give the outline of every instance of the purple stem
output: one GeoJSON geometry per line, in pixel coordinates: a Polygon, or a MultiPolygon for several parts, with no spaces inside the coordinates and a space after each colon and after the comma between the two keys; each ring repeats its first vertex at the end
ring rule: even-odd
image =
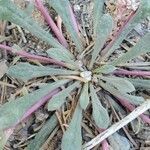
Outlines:
{"type": "Polygon", "coordinates": [[[42,97],[42,98],[38,100],[38,102],[34,104],[31,108],[29,108],[25,114],[23,116],[19,122],[24,120],[28,117],[39,108],[43,105],[49,100],[56,94],[60,91],[59,87],[58,89],[56,89],[52,91],[51,91],[46,95],[42,97]]]}
{"type": "Polygon", "coordinates": [[[112,39],[112,41],[102,50],[101,55],[103,58],[105,55],[105,53],[106,55],[109,50],[113,45],[120,35],[129,22],[133,19],[136,13],[134,11],[129,17],[127,20],[118,32],[114,37],[114,39],[112,39]]]}
{"type": "Polygon", "coordinates": [[[35,0],[35,2],[37,9],[41,12],[49,26],[52,30],[58,39],[61,44],[65,47],[67,48],[68,46],[68,44],[62,33],[60,31],[51,17],[48,12],[47,9],[46,9],[41,1],[42,0],[35,0]]]}
{"type": "Polygon", "coordinates": [[[21,50],[22,51],[16,51],[12,48],[8,46],[1,44],[0,45],[0,49],[4,49],[8,51],[13,53],[14,51],[15,53],[16,54],[22,57],[24,57],[30,59],[37,60],[43,63],[50,63],[65,67],[67,67],[68,68],[67,64],[64,63],[56,60],[54,59],[49,58],[41,56],[37,56],[26,52],[21,50]]]}
{"type": "Polygon", "coordinates": [[[109,145],[106,139],[102,141],[102,150],[109,150],[109,145]]]}
{"type": "Polygon", "coordinates": [[[150,76],[150,71],[130,71],[122,69],[121,69],[114,71],[113,74],[118,75],[127,75],[140,76],[150,76]]]}
{"type": "MultiPolygon", "coordinates": [[[[119,99],[117,98],[122,105],[126,107],[129,111],[132,111],[136,108],[134,106],[125,100],[121,99],[119,99]]],[[[150,124],[150,119],[147,115],[141,114],[140,116],[142,120],[146,123],[150,124]]]]}

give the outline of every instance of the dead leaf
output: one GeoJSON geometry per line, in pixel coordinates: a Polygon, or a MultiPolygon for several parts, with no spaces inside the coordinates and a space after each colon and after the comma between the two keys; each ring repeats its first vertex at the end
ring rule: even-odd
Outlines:
{"type": "Polygon", "coordinates": [[[6,64],[6,61],[1,61],[0,64],[0,80],[6,72],[7,72],[8,68],[6,64]]]}

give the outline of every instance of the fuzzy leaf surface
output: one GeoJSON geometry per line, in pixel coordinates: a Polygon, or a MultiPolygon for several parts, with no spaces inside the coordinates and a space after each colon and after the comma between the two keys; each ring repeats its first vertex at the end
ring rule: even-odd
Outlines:
{"type": "Polygon", "coordinates": [[[27,149],[29,150],[33,150],[33,149],[35,150],[39,150],[41,147],[45,142],[53,130],[54,130],[58,123],[58,120],[56,116],[55,115],[55,114],[46,122],[47,123],[43,125],[42,129],[38,132],[33,140],[28,144],[27,149]]]}
{"type": "Polygon", "coordinates": [[[92,103],[93,110],[92,115],[96,124],[99,128],[106,129],[109,125],[110,122],[109,117],[107,110],[103,107],[99,99],[93,86],[94,85],[90,85],[90,91],[92,103]]]}
{"type": "Polygon", "coordinates": [[[49,5],[53,7],[60,16],[61,17],[63,22],[66,27],[66,29],[70,34],[79,52],[81,52],[83,48],[83,46],[76,30],[73,24],[73,20],[70,12],[70,4],[68,0],[62,0],[64,1],[56,0],[48,0],[49,5]]]}
{"type": "Polygon", "coordinates": [[[100,86],[113,95],[118,98],[121,99],[125,100],[135,105],[137,105],[141,104],[145,101],[143,97],[131,95],[127,94],[128,93],[121,92],[114,87],[114,86],[106,82],[107,83],[105,83],[101,81],[99,82],[100,84],[100,86]]]}
{"type": "Polygon", "coordinates": [[[71,52],[70,54],[70,52],[63,49],[53,48],[50,49],[46,51],[48,54],[48,56],[59,61],[61,61],[69,63],[74,64],[74,56],[73,56],[71,52]]]}
{"type": "Polygon", "coordinates": [[[70,80],[60,80],[42,87],[42,88],[35,91],[22,97],[16,99],[15,101],[13,100],[10,101],[1,106],[0,107],[0,130],[3,129],[10,127],[14,125],[19,122],[21,118],[29,108],[30,108],[40,100],[40,99],[51,91],[61,86],[69,81],[70,80]]]}
{"type": "Polygon", "coordinates": [[[111,77],[106,77],[102,76],[101,79],[102,79],[112,86],[119,91],[123,93],[129,93],[135,91],[135,87],[134,86],[131,82],[126,79],[121,78],[117,77],[109,76],[111,77]]]}
{"type": "Polygon", "coordinates": [[[110,35],[113,28],[113,21],[112,17],[108,14],[104,14],[99,22],[98,22],[96,30],[95,42],[94,49],[92,53],[91,63],[90,64],[90,68],[92,68],[93,64],[99,53],[103,47],[109,35],[110,35]]]}
{"type": "Polygon", "coordinates": [[[136,87],[147,89],[150,89],[150,80],[142,79],[129,79],[131,78],[127,79],[136,87]]]}
{"type": "Polygon", "coordinates": [[[61,146],[62,150],[75,150],[73,149],[81,150],[82,148],[82,143],[81,130],[82,114],[82,110],[80,106],[78,105],[77,105],[71,121],[67,130],[64,134],[63,138],[62,139],[62,144],[61,146]]]}
{"type": "Polygon", "coordinates": [[[64,48],[52,35],[47,32],[41,27],[40,27],[38,23],[37,23],[24,11],[19,8],[10,0],[1,0],[0,3],[0,20],[6,20],[18,25],[21,27],[22,27],[30,32],[37,37],[53,46],[54,47],[60,48],[64,48]]]}
{"type": "Polygon", "coordinates": [[[103,14],[104,0],[94,0],[94,4],[93,15],[94,31],[94,32],[96,36],[96,31],[98,27],[99,21],[100,21],[103,14]]]}
{"type": "Polygon", "coordinates": [[[150,38],[150,33],[147,33],[133,48],[122,56],[118,58],[118,59],[111,63],[114,65],[122,64],[125,63],[130,60],[133,59],[142,54],[144,54],[148,52],[150,52],[150,48],[149,50],[150,44],[149,40],[150,38]]]}
{"type": "Polygon", "coordinates": [[[117,68],[112,65],[105,65],[101,67],[99,67],[93,71],[96,73],[102,73],[107,74],[111,73],[117,69],[117,68]]]}
{"type": "Polygon", "coordinates": [[[123,30],[119,35],[118,37],[117,35],[115,42],[111,48],[109,49],[108,50],[101,60],[102,61],[106,60],[104,59],[110,56],[119,46],[126,37],[136,25],[138,23],[143,19],[147,17],[150,13],[150,1],[146,0],[142,0],[141,2],[140,0],[140,5],[134,16],[127,24],[123,29],[123,30]]]}
{"type": "Polygon", "coordinates": [[[80,85],[80,83],[78,82],[76,82],[74,83],[63,90],[54,96],[52,97],[51,101],[49,101],[48,105],[48,109],[49,111],[53,111],[60,108],[61,107],[64,102],[65,104],[66,99],[69,95],[71,91],[72,91],[80,85]]]}
{"type": "Polygon", "coordinates": [[[38,66],[32,65],[28,63],[19,63],[19,64],[12,66],[8,69],[7,74],[12,77],[23,81],[25,82],[33,78],[45,76],[54,75],[64,75],[77,74],[77,72],[69,70],[64,69],[60,69],[52,68],[48,66],[44,67],[42,66],[38,66]]]}
{"type": "Polygon", "coordinates": [[[85,110],[89,103],[89,98],[88,87],[88,83],[85,83],[82,89],[81,94],[79,99],[81,108],[85,110]]]}

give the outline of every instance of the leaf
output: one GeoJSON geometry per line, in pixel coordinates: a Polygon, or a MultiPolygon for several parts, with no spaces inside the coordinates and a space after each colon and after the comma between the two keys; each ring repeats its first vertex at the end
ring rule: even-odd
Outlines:
{"type": "Polygon", "coordinates": [[[14,101],[10,101],[1,106],[0,107],[0,130],[3,129],[7,128],[14,125],[19,122],[21,118],[27,111],[30,108],[38,102],[42,98],[51,91],[54,91],[52,90],[56,89],[69,81],[70,80],[60,80],[42,87],[42,88],[35,91],[29,94],[22,97],[18,98],[14,101]]]}
{"type": "Polygon", "coordinates": [[[113,21],[112,17],[108,14],[104,14],[99,22],[98,22],[96,30],[95,42],[94,49],[92,53],[91,63],[90,64],[90,68],[92,68],[93,64],[99,53],[103,47],[108,37],[111,33],[113,28],[113,21]]]}
{"type": "Polygon", "coordinates": [[[109,137],[108,138],[109,141],[112,148],[112,149],[119,150],[130,150],[130,144],[128,140],[128,139],[123,136],[119,135],[117,132],[115,133],[109,137]]]}
{"type": "Polygon", "coordinates": [[[135,91],[135,87],[134,86],[131,82],[126,79],[117,77],[112,77],[114,76],[107,77],[101,76],[100,78],[105,81],[116,89],[122,93],[129,93],[135,91]]]}
{"type": "Polygon", "coordinates": [[[131,95],[128,94],[120,91],[118,90],[113,86],[111,86],[113,85],[106,82],[107,83],[105,83],[101,81],[99,82],[100,86],[113,95],[118,98],[121,99],[125,100],[135,105],[138,105],[144,102],[145,101],[143,97],[131,95]]]}
{"type": "Polygon", "coordinates": [[[94,32],[96,36],[96,31],[100,20],[103,14],[104,0],[94,0],[94,6],[93,13],[93,17],[94,31],[94,32]]]}
{"type": "Polygon", "coordinates": [[[48,54],[48,56],[59,61],[67,62],[68,63],[75,64],[74,59],[74,57],[71,52],[67,51],[63,49],[53,48],[50,49],[46,51],[48,54]]]}
{"type": "Polygon", "coordinates": [[[99,128],[106,129],[109,125],[110,122],[109,117],[107,110],[103,107],[99,99],[98,98],[98,97],[94,88],[92,84],[90,86],[90,91],[92,103],[93,110],[92,115],[96,124],[99,128]]]}
{"type": "Polygon", "coordinates": [[[104,65],[100,67],[99,67],[93,71],[96,73],[102,73],[107,74],[111,73],[117,69],[117,68],[112,65],[111,65],[105,64],[107,65],[104,65]]]}
{"type": "Polygon", "coordinates": [[[0,20],[6,20],[18,25],[22,27],[30,32],[34,35],[41,39],[42,40],[48,43],[54,47],[60,48],[64,48],[54,37],[39,26],[39,24],[34,21],[27,13],[19,8],[10,0],[0,0],[0,20]]]}
{"type": "Polygon", "coordinates": [[[150,38],[150,33],[147,33],[133,48],[122,56],[118,58],[118,59],[111,63],[114,65],[122,64],[125,63],[130,60],[133,59],[142,54],[144,54],[148,52],[150,52],[150,48],[149,50],[150,44],[149,40],[150,38]]]}
{"type": "Polygon", "coordinates": [[[0,64],[0,80],[3,76],[6,72],[7,72],[8,68],[5,61],[1,61],[0,64]]]}
{"type": "Polygon", "coordinates": [[[31,141],[28,145],[27,148],[29,150],[34,150],[32,149],[36,150],[40,150],[41,147],[45,142],[48,138],[52,131],[54,130],[58,123],[58,120],[56,116],[55,117],[55,113],[54,115],[50,117],[50,119],[45,123],[47,124],[44,124],[41,130],[36,134],[34,139],[32,140],[31,141]]]}
{"type": "Polygon", "coordinates": [[[130,78],[128,79],[135,87],[144,88],[148,90],[150,89],[150,80],[140,79],[132,79],[130,78]]]}
{"type": "Polygon", "coordinates": [[[88,88],[88,82],[84,84],[82,89],[81,94],[79,99],[81,108],[85,110],[89,103],[89,99],[88,88]]]}
{"type": "Polygon", "coordinates": [[[108,49],[108,50],[105,55],[101,58],[101,61],[103,61],[111,55],[119,46],[126,37],[131,31],[135,26],[138,23],[143,19],[147,17],[150,13],[150,7],[149,9],[150,5],[150,1],[146,0],[142,0],[141,2],[140,0],[140,5],[133,18],[129,21],[128,20],[127,26],[126,24],[123,28],[123,30],[116,39],[112,47],[108,49]]]}
{"type": "Polygon", "coordinates": [[[42,66],[38,66],[32,65],[28,63],[19,63],[19,64],[12,66],[8,69],[7,74],[12,77],[23,81],[25,82],[33,78],[45,76],[56,75],[63,75],[78,74],[76,73],[78,72],[64,69],[58,69],[47,66],[46,67],[42,66]]]}
{"type": "Polygon", "coordinates": [[[70,34],[79,52],[81,52],[83,50],[83,46],[81,41],[79,37],[73,22],[73,19],[70,12],[70,4],[68,0],[62,0],[64,1],[56,0],[48,0],[49,5],[53,7],[60,16],[62,18],[63,22],[66,27],[66,29],[70,34]]]}
{"type": "Polygon", "coordinates": [[[63,90],[57,94],[52,97],[51,101],[49,101],[48,105],[48,109],[49,111],[53,111],[58,109],[63,105],[61,104],[65,103],[66,99],[69,95],[71,91],[72,91],[80,85],[80,83],[78,82],[76,82],[74,83],[63,90]]]}
{"type": "Polygon", "coordinates": [[[67,130],[64,134],[62,140],[61,149],[64,150],[72,150],[76,149],[77,150],[81,150],[82,148],[82,141],[81,130],[82,114],[82,110],[80,106],[78,104],[75,110],[74,114],[67,130]]]}

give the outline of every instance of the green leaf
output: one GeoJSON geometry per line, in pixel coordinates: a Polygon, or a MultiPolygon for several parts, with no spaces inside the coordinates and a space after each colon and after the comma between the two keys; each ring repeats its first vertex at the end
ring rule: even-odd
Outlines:
{"type": "Polygon", "coordinates": [[[90,64],[90,68],[92,68],[93,64],[99,53],[103,47],[108,37],[111,33],[113,28],[113,21],[112,17],[108,14],[104,14],[99,22],[98,22],[96,30],[95,42],[94,49],[92,53],[91,63],[90,64]]]}
{"type": "Polygon", "coordinates": [[[70,34],[79,52],[81,52],[83,50],[83,46],[81,41],[75,28],[73,22],[72,17],[70,11],[70,4],[68,0],[62,0],[64,1],[56,0],[48,0],[49,5],[53,7],[60,16],[62,18],[63,22],[66,27],[66,29],[70,34]]]}
{"type": "Polygon", "coordinates": [[[80,85],[80,84],[78,81],[74,83],[63,90],[54,96],[52,98],[49,102],[48,105],[48,109],[49,111],[53,111],[58,109],[63,105],[61,104],[65,103],[66,99],[69,95],[71,91],[72,91],[80,85]]]}
{"type": "Polygon", "coordinates": [[[43,125],[42,129],[38,132],[33,140],[30,140],[32,141],[28,144],[27,149],[30,150],[34,150],[32,149],[36,150],[40,150],[41,147],[45,142],[48,138],[52,131],[54,130],[58,123],[58,120],[56,116],[55,117],[55,113],[54,115],[50,117],[50,119],[46,122],[47,123],[43,125]]]}
{"type": "Polygon", "coordinates": [[[110,122],[109,117],[107,110],[103,107],[98,97],[94,88],[92,84],[90,86],[90,91],[92,103],[93,110],[92,115],[94,119],[96,124],[99,128],[106,129],[109,125],[110,122]]]}
{"type": "Polygon", "coordinates": [[[135,87],[134,86],[131,82],[126,79],[117,77],[112,77],[114,76],[107,77],[101,76],[100,78],[105,81],[105,82],[109,84],[122,93],[129,93],[135,91],[135,87]]]}
{"type": "Polygon", "coordinates": [[[150,38],[150,33],[147,33],[133,48],[122,56],[118,58],[118,59],[111,63],[114,65],[122,64],[125,63],[130,60],[135,58],[140,55],[145,53],[150,52],[150,48],[149,50],[150,44],[149,40],[150,38]]]}
{"type": "Polygon", "coordinates": [[[37,23],[23,10],[22,10],[15,5],[11,0],[0,0],[0,20],[6,20],[18,25],[22,27],[30,32],[34,35],[41,39],[42,40],[48,43],[54,47],[60,48],[64,48],[52,35],[47,32],[41,27],[40,27],[38,23],[37,23]]]}
{"type": "Polygon", "coordinates": [[[23,81],[25,82],[33,78],[45,76],[56,75],[63,75],[78,74],[76,73],[78,72],[74,71],[63,69],[52,68],[48,66],[44,67],[46,66],[38,66],[32,65],[28,63],[19,63],[19,64],[12,66],[8,69],[7,74],[12,77],[23,81]]]}
{"type": "Polygon", "coordinates": [[[82,114],[82,110],[80,106],[78,104],[77,106],[74,113],[73,117],[66,132],[65,131],[64,135],[62,139],[62,143],[61,148],[63,150],[81,150],[82,148],[82,141],[81,130],[82,114]]]}
{"type": "Polygon", "coordinates": [[[107,74],[111,73],[117,69],[117,68],[112,65],[111,65],[105,64],[107,65],[104,65],[100,67],[99,67],[93,71],[95,72],[93,73],[102,73],[107,74]]]}
{"type": "Polygon", "coordinates": [[[89,99],[88,88],[88,83],[85,83],[83,86],[80,97],[79,99],[81,108],[85,110],[89,103],[89,99]]]}
{"type": "Polygon", "coordinates": [[[100,86],[110,93],[116,97],[120,99],[126,100],[135,105],[138,105],[144,102],[144,98],[139,96],[130,95],[126,93],[120,91],[116,89],[113,85],[106,82],[107,83],[101,82],[103,81],[99,81],[100,86]]]}
{"type": "Polygon", "coordinates": [[[71,52],[67,51],[67,50],[55,48],[52,48],[46,51],[48,54],[48,56],[59,61],[67,62],[68,63],[75,64],[74,59],[74,57],[71,52]]]}
{"type": "Polygon", "coordinates": [[[140,79],[133,79],[129,78],[128,80],[136,87],[147,89],[147,90],[150,89],[150,80],[140,79]]]}
{"type": "Polygon", "coordinates": [[[135,26],[138,23],[143,19],[147,17],[150,13],[150,1],[146,0],[142,0],[141,2],[140,0],[140,5],[133,18],[134,19],[131,19],[123,29],[123,30],[119,35],[119,37],[116,37],[116,38],[115,42],[111,48],[109,48],[105,55],[104,55],[101,59],[102,62],[112,54],[119,46],[126,37],[131,31],[135,26]]]}
{"type": "Polygon", "coordinates": [[[70,80],[60,80],[42,87],[42,88],[35,91],[22,97],[16,99],[15,101],[13,100],[6,103],[0,107],[0,130],[3,129],[10,127],[14,125],[19,122],[21,118],[29,108],[30,108],[40,100],[41,100],[41,98],[50,92],[68,82],[70,80]]]}
{"type": "Polygon", "coordinates": [[[93,13],[93,17],[94,31],[95,36],[96,34],[97,26],[99,25],[99,21],[100,21],[103,14],[104,4],[104,0],[94,0],[94,6],[93,13]]]}

